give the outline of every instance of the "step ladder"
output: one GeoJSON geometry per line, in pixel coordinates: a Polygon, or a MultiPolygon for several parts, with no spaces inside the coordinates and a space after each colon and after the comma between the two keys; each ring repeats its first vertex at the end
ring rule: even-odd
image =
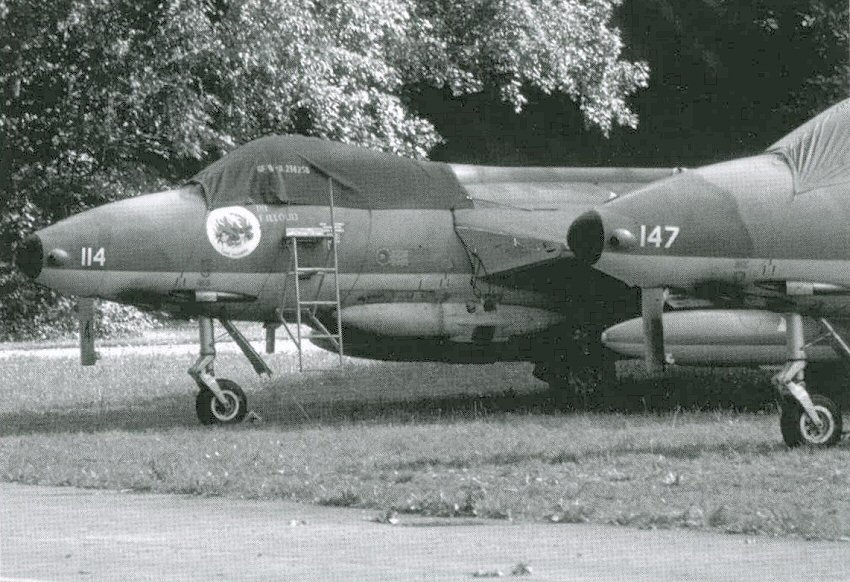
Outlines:
{"type": "MultiPolygon", "coordinates": [[[[285,238],[291,252],[290,268],[287,274],[286,281],[293,276],[296,305],[296,329],[294,333],[284,320],[283,325],[290,338],[295,343],[298,353],[299,371],[304,371],[302,343],[302,325],[305,321],[319,333],[310,334],[310,338],[329,339],[339,356],[339,366],[343,365],[343,351],[341,305],[339,280],[338,233],[335,218],[333,179],[329,179],[329,225],[321,223],[318,227],[294,227],[286,229],[285,238]],[[325,255],[325,265],[303,265],[298,249],[323,244],[327,245],[328,251],[325,255]],[[331,333],[315,314],[319,307],[334,307],[336,315],[336,333],[331,333]],[[320,276],[314,299],[305,299],[302,295],[301,278],[320,276]],[[332,276],[334,284],[333,300],[320,300],[321,292],[327,276],[332,276]],[[328,258],[332,258],[332,264],[328,265],[328,258]]],[[[285,301],[287,285],[285,281],[283,295],[285,301]]]]}

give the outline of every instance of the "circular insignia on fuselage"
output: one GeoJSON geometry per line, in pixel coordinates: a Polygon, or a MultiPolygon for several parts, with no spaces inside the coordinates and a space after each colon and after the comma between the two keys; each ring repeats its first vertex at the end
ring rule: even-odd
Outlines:
{"type": "Polygon", "coordinates": [[[261,236],[261,228],[259,220],[252,212],[241,206],[232,206],[215,209],[208,214],[206,224],[206,230],[209,242],[218,253],[228,258],[235,259],[246,257],[254,251],[259,244],[261,236]]]}
{"type": "Polygon", "coordinates": [[[385,266],[389,264],[390,258],[390,251],[387,249],[379,249],[376,254],[376,262],[380,265],[385,266]]]}

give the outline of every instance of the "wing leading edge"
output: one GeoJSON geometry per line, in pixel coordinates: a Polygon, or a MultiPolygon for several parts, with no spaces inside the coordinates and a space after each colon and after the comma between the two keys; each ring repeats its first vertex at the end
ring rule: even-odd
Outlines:
{"type": "Polygon", "coordinates": [[[479,277],[503,274],[572,259],[573,255],[567,244],[566,234],[570,224],[584,212],[605,201],[676,173],[681,170],[665,168],[496,168],[452,165],[453,170],[474,204],[474,208],[459,208],[454,210],[455,230],[472,256],[480,262],[479,277]]]}

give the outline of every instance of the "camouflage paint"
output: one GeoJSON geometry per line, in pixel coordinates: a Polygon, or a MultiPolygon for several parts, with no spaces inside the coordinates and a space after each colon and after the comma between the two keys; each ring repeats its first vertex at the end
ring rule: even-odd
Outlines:
{"type": "MultiPolygon", "coordinates": [[[[572,304],[564,299],[585,279],[570,275],[573,265],[563,240],[568,225],[576,216],[613,195],[670,174],[671,170],[538,168],[501,168],[422,163],[313,139],[281,137],[247,145],[201,172],[184,188],[123,200],[76,215],[38,232],[42,254],[30,253],[43,267],[31,270],[37,282],[67,294],[98,297],[195,316],[205,314],[236,320],[276,321],[294,318],[295,305],[291,249],[286,243],[287,228],[331,228],[326,187],[334,183],[342,307],[365,309],[369,314],[393,313],[397,317],[385,327],[390,337],[403,322],[405,310],[453,314],[439,325],[465,325],[463,314],[486,310],[486,325],[474,326],[488,333],[454,333],[458,341],[508,342],[512,336],[532,335],[563,321],[572,304]],[[527,270],[544,263],[555,267],[539,290],[527,270]],[[197,292],[216,301],[196,301],[197,292]],[[521,325],[517,314],[533,314],[521,325]]],[[[316,274],[301,278],[302,299],[333,300],[333,276],[316,274]]],[[[333,258],[326,240],[311,243],[299,242],[300,266],[330,266],[333,258]]],[[[382,328],[371,323],[359,332],[363,337],[382,328]]]]}
{"type": "Polygon", "coordinates": [[[800,281],[850,286],[850,239],[847,235],[850,208],[850,99],[834,105],[776,143],[765,154],[707,166],[656,182],[604,204],[579,218],[571,228],[567,239],[579,258],[630,284],[645,287],[674,286],[694,289],[712,281],[740,286],[771,281],[800,281]]]}
{"type": "Polygon", "coordinates": [[[596,235],[601,256],[595,267],[632,285],[647,287],[668,285],[691,289],[709,280],[738,284],[777,280],[801,280],[850,285],[850,238],[846,234],[846,225],[850,223],[850,192],[817,191],[794,197],[790,169],[778,156],[766,155],[713,165],[672,177],[600,206],[581,221],[601,220],[602,230],[596,235]],[[662,229],[660,240],[641,243],[641,232],[648,233],[658,227],[662,229]],[[618,239],[631,232],[632,242],[626,245],[618,239]],[[670,242],[672,229],[679,230],[674,241],[670,242]]]}

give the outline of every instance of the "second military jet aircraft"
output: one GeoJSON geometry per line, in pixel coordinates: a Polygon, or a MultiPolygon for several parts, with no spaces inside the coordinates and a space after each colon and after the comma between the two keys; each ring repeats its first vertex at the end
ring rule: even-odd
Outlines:
{"type": "MultiPolygon", "coordinates": [[[[643,323],[649,365],[658,370],[672,351],[665,348],[662,312],[666,299],[684,294],[708,304],[726,309],[757,308],[755,312],[726,311],[673,314],[665,319],[679,319],[674,335],[681,336],[685,324],[714,319],[740,328],[741,318],[761,324],[773,320],[774,330],[786,335],[786,366],[773,378],[784,399],[780,428],[787,445],[830,446],[840,439],[842,428],[841,408],[828,396],[814,392],[819,387],[806,384],[804,372],[819,343],[828,340],[832,351],[850,359],[850,347],[844,338],[850,317],[850,99],[836,104],[772,145],[763,154],[698,168],[653,183],[603,204],[578,218],[568,232],[569,245],[577,258],[605,273],[642,289],[643,323]]],[[[635,328],[635,321],[606,331],[606,341],[613,347],[626,335],[624,325],[635,328]]]]}

